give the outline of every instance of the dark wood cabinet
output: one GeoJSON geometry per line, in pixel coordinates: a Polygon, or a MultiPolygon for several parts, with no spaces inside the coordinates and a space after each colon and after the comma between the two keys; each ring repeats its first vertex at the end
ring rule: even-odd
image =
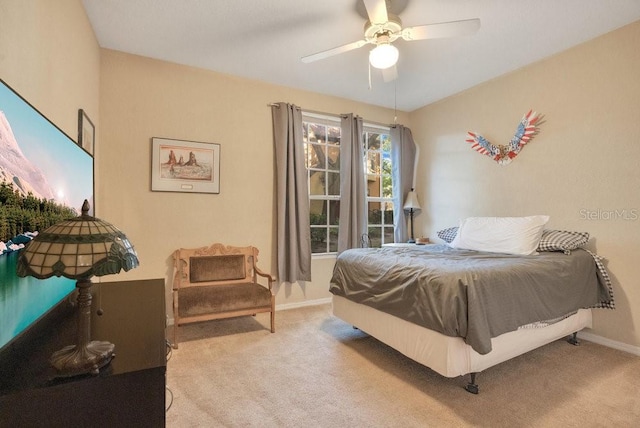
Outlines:
{"type": "Polygon", "coordinates": [[[91,340],[107,340],[115,344],[115,358],[97,374],[64,379],[55,378],[55,371],[49,364],[49,358],[53,352],[75,342],[76,314],[73,308],[58,311],[58,315],[39,321],[47,323],[37,329],[37,334],[16,346],[10,356],[3,356],[0,360],[0,427],[71,427],[96,427],[115,426],[138,427],[163,427],[165,423],[166,345],[165,334],[166,315],[164,279],[143,280],[103,283],[93,287],[93,301],[91,325],[91,340]],[[101,308],[102,316],[96,313],[101,308]]]}

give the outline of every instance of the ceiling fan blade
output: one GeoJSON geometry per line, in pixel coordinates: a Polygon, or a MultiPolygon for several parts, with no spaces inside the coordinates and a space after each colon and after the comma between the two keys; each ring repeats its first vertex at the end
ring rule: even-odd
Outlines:
{"type": "Polygon", "coordinates": [[[336,55],[350,51],[361,47],[368,43],[366,40],[361,40],[354,42],[327,50],[306,56],[302,57],[301,60],[304,63],[308,63],[327,58],[336,55]]]}
{"type": "Polygon", "coordinates": [[[401,37],[405,40],[420,40],[437,38],[441,38],[461,36],[471,35],[476,33],[480,27],[480,19],[470,19],[468,20],[464,20],[424,25],[404,28],[401,33],[401,37]]]}
{"type": "Polygon", "coordinates": [[[363,0],[371,24],[383,24],[388,22],[388,16],[386,4],[386,0],[363,0]]]}
{"type": "Polygon", "coordinates": [[[382,70],[383,81],[386,83],[390,82],[398,78],[398,74],[397,67],[398,66],[394,65],[390,67],[382,70]]]}

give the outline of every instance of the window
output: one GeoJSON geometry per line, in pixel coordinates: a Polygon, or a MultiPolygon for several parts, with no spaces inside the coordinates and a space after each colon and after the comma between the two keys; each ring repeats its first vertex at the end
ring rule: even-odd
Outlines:
{"type": "Polygon", "coordinates": [[[368,231],[371,247],[379,247],[385,243],[394,242],[393,212],[392,171],[391,148],[391,140],[388,128],[381,128],[364,125],[364,153],[365,171],[367,183],[368,231]]]}
{"type": "MultiPolygon", "coordinates": [[[[339,119],[303,112],[303,135],[305,163],[308,173],[308,179],[310,206],[310,226],[312,253],[317,254],[337,253],[340,198],[340,145],[341,131],[339,119]]],[[[365,170],[368,193],[368,231],[371,246],[379,247],[384,243],[393,242],[393,205],[391,163],[391,142],[388,128],[364,125],[364,154],[365,170]]]]}
{"type": "Polygon", "coordinates": [[[340,194],[340,142],[341,130],[339,121],[320,118],[303,116],[303,139],[305,147],[305,165],[308,171],[308,179],[310,206],[310,220],[312,253],[337,253],[340,194]]]}

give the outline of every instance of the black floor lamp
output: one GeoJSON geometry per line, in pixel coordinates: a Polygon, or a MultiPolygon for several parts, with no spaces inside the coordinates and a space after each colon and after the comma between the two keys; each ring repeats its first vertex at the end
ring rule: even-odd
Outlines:
{"type": "Polygon", "coordinates": [[[410,232],[411,232],[409,240],[406,242],[411,243],[415,243],[413,221],[414,213],[418,213],[422,210],[418,201],[417,195],[412,187],[410,192],[408,193],[403,207],[404,211],[409,213],[410,217],[410,232]]]}

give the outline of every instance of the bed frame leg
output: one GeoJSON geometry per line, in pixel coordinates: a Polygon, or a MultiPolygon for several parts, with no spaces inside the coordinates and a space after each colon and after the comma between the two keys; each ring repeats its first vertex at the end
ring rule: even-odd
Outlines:
{"type": "Polygon", "coordinates": [[[575,346],[578,346],[580,343],[578,339],[577,338],[577,332],[574,332],[571,337],[566,340],[571,344],[575,346]]]}
{"type": "Polygon", "coordinates": [[[478,394],[479,392],[479,388],[477,384],[475,382],[476,374],[478,373],[472,372],[474,373],[470,373],[470,382],[465,386],[465,390],[473,394],[478,394]]]}

